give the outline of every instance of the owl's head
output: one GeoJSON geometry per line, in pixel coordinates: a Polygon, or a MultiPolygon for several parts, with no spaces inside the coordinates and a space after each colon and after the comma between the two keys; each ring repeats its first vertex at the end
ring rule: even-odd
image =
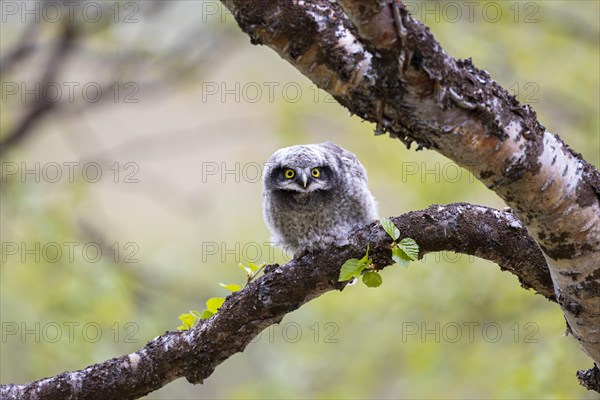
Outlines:
{"type": "Polygon", "coordinates": [[[336,187],[339,182],[339,165],[336,154],[341,148],[329,142],[328,143],[308,145],[299,145],[280,149],[274,153],[265,166],[263,181],[265,189],[271,191],[284,191],[294,193],[310,193],[318,191],[326,191],[336,187]]]}

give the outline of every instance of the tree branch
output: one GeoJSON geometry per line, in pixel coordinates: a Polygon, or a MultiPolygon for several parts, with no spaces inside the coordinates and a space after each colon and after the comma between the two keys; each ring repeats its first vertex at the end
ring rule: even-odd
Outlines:
{"type": "MultiPolygon", "coordinates": [[[[200,383],[211,375],[217,366],[235,353],[243,351],[253,338],[270,325],[280,322],[286,314],[295,310],[305,303],[330,290],[343,290],[346,284],[338,282],[339,270],[345,260],[363,256],[367,246],[378,269],[392,264],[390,245],[392,240],[375,221],[349,237],[349,244],[343,247],[333,247],[292,260],[283,266],[271,265],[266,268],[263,276],[247,285],[244,289],[229,296],[217,314],[210,319],[202,321],[189,331],[172,331],[156,338],[137,352],[102,362],[81,370],[21,385],[4,385],[0,387],[0,398],[5,399],[135,399],[151,392],[180,377],[186,377],[191,383],[200,383]]],[[[529,237],[517,218],[511,213],[463,203],[442,206],[434,205],[424,210],[411,212],[392,219],[401,232],[401,237],[412,237],[420,245],[420,257],[431,252],[447,250],[477,256],[497,263],[502,270],[507,270],[518,276],[523,287],[532,288],[550,300],[554,300],[552,285],[544,258],[536,243],[529,237]]]]}
{"type": "Polygon", "coordinates": [[[0,78],[21,61],[25,59],[33,53],[36,45],[33,43],[40,30],[38,24],[34,22],[30,22],[28,26],[25,29],[14,48],[6,52],[5,55],[0,58],[0,78]]]}
{"type": "Polygon", "coordinates": [[[63,25],[61,34],[48,60],[44,71],[40,80],[41,84],[36,95],[36,100],[28,104],[29,106],[24,116],[14,128],[0,141],[0,155],[4,154],[11,148],[19,143],[32,131],[32,127],[41,120],[41,118],[49,112],[57,107],[58,103],[47,98],[47,94],[43,89],[47,84],[55,80],[60,73],[63,66],[67,58],[68,53],[72,50],[74,42],[78,35],[76,25],[71,21],[67,21],[63,25]]]}
{"type": "Polygon", "coordinates": [[[376,124],[376,134],[387,132],[408,145],[415,141],[420,148],[434,149],[470,171],[489,188],[497,193],[514,211],[544,252],[559,302],[575,337],[583,349],[596,363],[600,363],[600,282],[600,173],[537,121],[536,113],[528,106],[523,106],[484,71],[478,69],[468,60],[457,60],[446,54],[427,27],[413,18],[399,0],[380,1],[344,0],[337,2],[322,0],[300,2],[292,0],[221,0],[235,17],[241,29],[249,35],[253,43],[269,46],[353,113],[376,124]]]}

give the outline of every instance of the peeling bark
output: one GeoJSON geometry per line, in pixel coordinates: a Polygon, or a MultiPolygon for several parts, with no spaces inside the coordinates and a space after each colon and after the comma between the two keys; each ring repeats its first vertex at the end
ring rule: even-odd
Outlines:
{"type": "Polygon", "coordinates": [[[537,121],[536,113],[528,106],[523,106],[484,71],[478,69],[468,60],[456,60],[445,53],[426,26],[413,19],[400,1],[328,0],[303,1],[289,0],[221,0],[236,18],[241,29],[250,35],[253,43],[268,45],[320,87],[330,93],[354,114],[377,124],[376,134],[387,132],[407,144],[417,143],[419,148],[431,148],[467,168],[489,188],[497,193],[514,211],[543,250],[550,270],[555,292],[573,334],[583,349],[597,364],[600,360],[600,173],[537,121]]]}
{"type": "MultiPolygon", "coordinates": [[[[229,296],[217,314],[188,331],[167,332],[151,341],[139,351],[103,362],[75,372],[65,372],[57,376],[21,385],[0,385],[0,399],[61,399],[135,399],[151,392],[180,377],[186,377],[191,383],[200,383],[211,375],[216,367],[235,353],[242,352],[255,336],[270,325],[280,322],[285,315],[327,291],[344,289],[345,283],[337,282],[341,265],[349,258],[363,257],[368,243],[370,254],[379,269],[392,264],[390,245],[392,240],[377,223],[373,223],[351,235],[348,245],[308,254],[282,266],[272,265],[267,267],[264,275],[241,290],[229,296]]],[[[446,250],[477,256],[494,262],[517,276],[524,287],[531,288],[551,300],[555,300],[552,284],[542,253],[513,214],[484,207],[461,203],[443,206],[435,205],[425,210],[412,212],[392,219],[399,229],[402,237],[413,237],[420,246],[420,257],[430,252],[446,250]]]]}

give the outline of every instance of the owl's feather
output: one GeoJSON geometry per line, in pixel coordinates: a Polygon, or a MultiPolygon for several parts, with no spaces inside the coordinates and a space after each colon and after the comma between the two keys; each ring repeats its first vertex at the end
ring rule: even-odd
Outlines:
{"type": "Polygon", "coordinates": [[[291,251],[310,251],[323,248],[332,243],[343,245],[352,232],[377,218],[377,204],[368,189],[366,171],[354,154],[330,142],[326,143],[294,146],[280,149],[273,154],[266,164],[263,175],[263,194],[264,218],[273,235],[273,241],[291,251]],[[318,170],[318,178],[312,175],[314,169],[318,170]],[[287,170],[295,171],[287,173],[293,178],[284,176],[287,170]]]}

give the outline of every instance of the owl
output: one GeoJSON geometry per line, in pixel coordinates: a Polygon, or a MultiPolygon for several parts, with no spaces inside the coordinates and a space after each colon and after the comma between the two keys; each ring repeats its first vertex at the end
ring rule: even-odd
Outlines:
{"type": "Polygon", "coordinates": [[[366,171],[354,154],[330,142],[320,144],[298,145],[277,150],[266,163],[263,173],[263,206],[264,218],[272,234],[272,241],[295,253],[296,256],[326,247],[330,244],[342,245],[347,243],[347,238],[352,232],[377,218],[377,203],[368,188],[366,171]]]}

